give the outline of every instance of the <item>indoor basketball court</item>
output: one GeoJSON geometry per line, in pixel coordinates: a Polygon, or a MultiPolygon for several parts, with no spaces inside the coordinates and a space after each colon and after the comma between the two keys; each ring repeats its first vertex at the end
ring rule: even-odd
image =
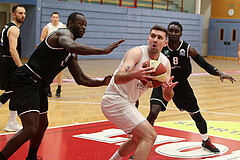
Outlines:
{"type": "MultiPolygon", "coordinates": [[[[237,81],[233,84],[227,80],[222,83],[219,78],[209,75],[192,61],[193,73],[189,79],[198,101],[202,114],[206,120],[208,125],[208,133],[213,143],[222,151],[218,154],[214,154],[202,149],[201,144],[201,138],[194,123],[186,112],[180,112],[171,101],[166,111],[159,114],[154,127],[158,135],[150,155],[149,160],[198,160],[202,159],[207,160],[236,160],[240,158],[240,104],[239,100],[240,90],[240,72],[237,60],[230,60],[206,58],[208,62],[215,66],[220,70],[234,77],[237,81]]],[[[101,111],[101,99],[106,87],[96,87],[90,88],[77,85],[69,74],[68,69],[64,69],[64,83],[62,87],[62,94],[60,98],[55,97],[49,98],[49,126],[39,150],[38,155],[43,157],[43,160],[108,160],[111,156],[127,138],[123,131],[115,127],[111,122],[107,121],[101,111]]],[[[83,70],[89,77],[100,78],[113,73],[119,64],[121,60],[79,60],[79,63],[83,70]]],[[[8,102],[0,110],[0,150],[15,133],[4,132],[4,129],[8,120],[8,102]]],[[[142,114],[146,117],[149,111],[149,101],[151,88],[141,97],[139,109],[142,114]]],[[[23,160],[27,155],[29,143],[25,143],[9,160],[23,160]]],[[[57,84],[52,84],[52,92],[54,96],[57,84]]],[[[128,160],[127,156],[124,160],[128,160]]]]}

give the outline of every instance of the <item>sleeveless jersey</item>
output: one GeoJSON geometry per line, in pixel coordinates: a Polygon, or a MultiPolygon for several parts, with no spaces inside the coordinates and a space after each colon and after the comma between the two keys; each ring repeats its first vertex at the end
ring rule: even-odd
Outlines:
{"type": "Polygon", "coordinates": [[[190,46],[191,45],[185,42],[186,41],[181,41],[181,43],[177,50],[171,50],[168,45],[162,49],[163,54],[165,54],[169,60],[171,64],[171,75],[174,76],[173,82],[177,81],[180,82],[184,80],[185,82],[191,73],[192,71],[192,69],[189,56],[188,54],[188,50],[190,46]]]}
{"type": "Polygon", "coordinates": [[[54,26],[52,23],[48,23],[47,25],[48,29],[48,35],[54,31],[58,30],[60,28],[65,28],[65,26],[62,22],[58,22],[58,25],[54,26]]]}
{"type": "MultiPolygon", "coordinates": [[[[120,95],[127,100],[131,102],[135,103],[143,93],[147,91],[148,88],[142,84],[140,80],[136,79],[134,79],[124,84],[116,84],[114,80],[114,77],[121,67],[123,63],[124,59],[123,59],[120,64],[118,68],[115,72],[105,92],[106,95],[116,95],[116,94],[120,95]]],[[[144,46],[138,46],[140,47],[142,51],[142,55],[141,60],[134,66],[137,67],[142,64],[146,61],[151,60],[151,59],[148,53],[148,46],[146,45],[142,45],[144,46]]],[[[168,60],[166,56],[161,53],[160,54],[158,60],[159,61],[161,61],[166,68],[167,62],[168,60]]]]}
{"type": "Polygon", "coordinates": [[[73,55],[67,51],[62,48],[54,48],[48,45],[47,41],[49,36],[51,36],[51,33],[37,48],[33,53],[30,58],[27,64],[30,68],[30,70],[32,69],[34,74],[34,72],[41,77],[45,84],[50,84],[53,80],[57,74],[69,65],[73,57],[73,55]]]}
{"type": "MultiPolygon", "coordinates": [[[[6,24],[2,30],[0,37],[0,51],[1,55],[2,55],[10,56],[11,58],[11,54],[9,50],[9,45],[8,32],[9,28],[13,27],[11,26],[15,26],[17,27],[15,23],[13,22],[8,23],[7,26],[6,24]]],[[[21,57],[21,41],[20,34],[17,41],[17,49],[20,59],[21,57]]]]}

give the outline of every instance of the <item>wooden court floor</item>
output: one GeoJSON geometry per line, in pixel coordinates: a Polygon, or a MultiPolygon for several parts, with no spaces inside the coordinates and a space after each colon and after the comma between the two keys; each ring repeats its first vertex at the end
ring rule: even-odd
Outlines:
{"type": "MultiPolygon", "coordinates": [[[[234,84],[227,80],[220,81],[219,77],[209,75],[193,61],[192,60],[193,72],[189,79],[198,101],[202,114],[207,121],[219,121],[240,122],[240,67],[236,60],[229,60],[206,58],[207,61],[222,71],[229,74],[237,80],[234,84]]],[[[69,82],[72,78],[67,68],[64,71],[64,82],[62,88],[62,94],[60,98],[54,97],[57,85],[56,83],[52,84],[52,89],[53,97],[49,99],[49,110],[48,114],[49,120],[49,127],[68,125],[78,123],[104,120],[106,119],[102,114],[100,105],[102,96],[107,86],[90,88],[90,87],[79,86],[75,83],[69,82]]],[[[121,60],[79,60],[79,63],[85,73],[90,77],[102,77],[113,73],[119,64],[121,60]]],[[[156,121],[156,122],[160,122],[182,120],[192,120],[187,113],[178,111],[171,101],[166,112],[160,113],[156,121]]],[[[140,104],[139,111],[145,116],[147,116],[149,111],[149,99],[151,92],[150,88],[140,99],[140,104]]],[[[0,133],[6,133],[4,129],[8,120],[8,102],[0,108],[0,133]]]]}

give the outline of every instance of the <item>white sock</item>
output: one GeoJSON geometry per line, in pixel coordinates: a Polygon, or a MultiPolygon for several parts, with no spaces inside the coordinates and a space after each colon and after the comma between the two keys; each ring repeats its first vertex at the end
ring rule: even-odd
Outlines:
{"type": "Polygon", "coordinates": [[[0,102],[0,108],[1,108],[3,104],[0,102]]]}
{"type": "Polygon", "coordinates": [[[123,158],[125,157],[121,157],[119,154],[118,149],[114,154],[109,160],[121,160],[123,158]]]}
{"type": "Polygon", "coordinates": [[[202,140],[206,141],[208,138],[208,134],[207,133],[205,134],[201,134],[202,140]]]}
{"type": "Polygon", "coordinates": [[[17,111],[13,111],[9,110],[9,122],[11,123],[16,122],[17,116],[17,111]]]}

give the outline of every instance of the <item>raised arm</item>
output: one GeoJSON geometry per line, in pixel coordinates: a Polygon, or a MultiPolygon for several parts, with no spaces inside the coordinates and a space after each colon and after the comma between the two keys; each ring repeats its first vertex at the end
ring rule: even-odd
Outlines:
{"type": "Polygon", "coordinates": [[[142,64],[137,67],[134,66],[140,61],[142,54],[142,52],[140,48],[139,47],[135,47],[135,48],[128,50],[124,57],[124,61],[120,69],[116,74],[114,79],[116,84],[123,84],[128,82],[134,79],[137,79],[142,80],[148,82],[147,78],[148,79],[153,79],[154,77],[147,75],[156,71],[152,69],[155,67],[148,67],[144,68],[143,69],[142,64]]]}
{"type": "Polygon", "coordinates": [[[212,75],[219,76],[221,81],[223,82],[223,79],[227,79],[232,82],[232,83],[236,81],[234,78],[222,72],[215,67],[210,64],[207,62],[205,60],[202,56],[198,54],[198,53],[194,47],[190,46],[189,50],[189,54],[198,65],[210,74],[212,75]]]}
{"type": "Polygon", "coordinates": [[[68,67],[70,72],[72,75],[75,81],[78,85],[82,85],[90,87],[96,87],[105,85],[109,85],[108,84],[111,78],[111,76],[107,76],[103,79],[93,79],[84,74],[78,63],[77,55],[76,55],[68,67]]]}
{"type": "Polygon", "coordinates": [[[120,40],[111,44],[107,47],[103,49],[101,48],[92,47],[90,46],[75,42],[73,39],[74,38],[70,35],[70,31],[67,30],[69,33],[65,32],[65,33],[59,36],[59,45],[71,53],[74,53],[80,55],[97,55],[108,54],[110,53],[116,48],[123,42],[126,40],[124,39],[120,40]]]}

